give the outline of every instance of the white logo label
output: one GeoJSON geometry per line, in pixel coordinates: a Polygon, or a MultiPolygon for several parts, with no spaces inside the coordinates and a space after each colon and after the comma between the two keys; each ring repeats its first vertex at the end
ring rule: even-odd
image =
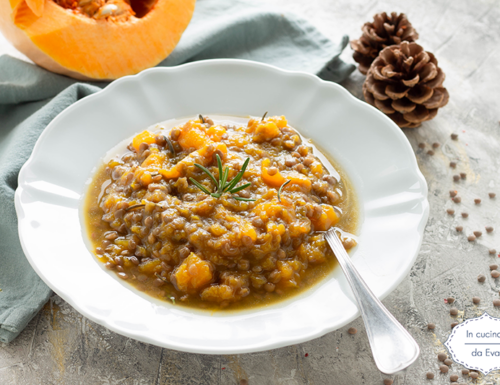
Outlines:
{"type": "Polygon", "coordinates": [[[449,351],[454,361],[461,364],[467,368],[481,371],[485,375],[492,371],[500,369],[500,319],[493,317],[485,312],[481,317],[470,319],[454,327],[452,332],[445,344],[449,351]]]}

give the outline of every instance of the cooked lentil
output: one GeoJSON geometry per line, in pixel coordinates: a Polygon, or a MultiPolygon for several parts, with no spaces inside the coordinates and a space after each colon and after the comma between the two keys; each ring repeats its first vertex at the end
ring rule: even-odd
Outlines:
{"type": "MultiPolygon", "coordinates": [[[[312,151],[314,147],[289,126],[284,116],[263,119],[250,119],[246,125],[218,124],[207,118],[191,120],[170,130],[144,131],[133,138],[125,153],[104,164],[95,175],[88,191],[85,208],[88,231],[96,257],[121,278],[151,296],[185,306],[212,309],[238,309],[270,304],[297,293],[326,277],[336,264],[336,259],[326,243],[322,232],[335,225],[346,233],[355,233],[357,221],[357,203],[350,183],[343,172],[332,176],[312,151]],[[229,171],[227,181],[231,181],[240,170],[246,158],[251,159],[242,178],[235,187],[250,183],[249,187],[232,194],[227,191],[217,198],[207,194],[189,181],[190,176],[212,193],[216,190],[213,180],[194,164],[200,164],[208,169],[218,181],[222,179],[215,160],[217,153],[229,171]],[[277,198],[278,189],[287,180],[292,181],[281,190],[281,203],[277,198]],[[237,201],[234,197],[256,200],[252,201],[237,201]]],[[[347,235],[342,239],[346,250],[356,245],[355,240],[347,235]]]]}

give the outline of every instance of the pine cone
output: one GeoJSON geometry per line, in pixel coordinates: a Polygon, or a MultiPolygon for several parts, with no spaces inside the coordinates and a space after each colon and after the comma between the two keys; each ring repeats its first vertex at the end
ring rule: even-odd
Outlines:
{"type": "Polygon", "coordinates": [[[363,91],[366,102],[373,105],[386,114],[400,127],[407,127],[414,128],[420,126],[421,122],[429,120],[436,116],[438,108],[445,106],[448,102],[449,96],[446,88],[442,87],[446,74],[438,67],[437,61],[432,53],[424,51],[422,47],[416,43],[403,42],[399,45],[390,46],[383,49],[370,67],[365,81],[363,85],[363,91]]]}
{"type": "Polygon", "coordinates": [[[374,15],[374,22],[365,23],[362,28],[363,33],[359,40],[351,41],[350,46],[354,50],[353,59],[360,64],[358,68],[361,73],[366,74],[372,62],[378,55],[381,50],[388,46],[400,44],[403,41],[413,42],[418,39],[419,35],[408,20],[405,14],[402,13],[398,15],[396,12],[391,13],[390,18],[385,12],[374,15]]]}

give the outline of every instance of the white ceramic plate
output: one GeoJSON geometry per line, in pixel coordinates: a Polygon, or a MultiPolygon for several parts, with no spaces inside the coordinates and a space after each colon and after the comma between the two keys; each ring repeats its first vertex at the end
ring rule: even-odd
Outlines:
{"type": "Polygon", "coordinates": [[[31,156],[21,171],[15,198],[21,242],[26,256],[40,277],[58,294],[86,317],[116,332],[142,341],[177,350],[200,353],[229,354],[259,351],[294,344],[315,338],[341,327],[358,316],[357,306],[341,270],[336,268],[330,277],[303,294],[280,304],[239,313],[205,313],[158,302],[139,294],[104,269],[88,250],[79,214],[88,178],[105,153],[120,141],[157,122],[202,113],[240,116],[253,115],[259,116],[266,110],[271,115],[285,115],[292,126],[317,143],[339,163],[350,176],[359,197],[363,217],[358,232],[360,244],[352,254],[356,267],[377,296],[382,299],[395,288],[407,275],[418,253],[428,215],[427,188],[407,139],[393,122],[374,108],[355,98],[341,86],[304,73],[290,72],[255,62],[223,59],[197,62],[171,68],[155,68],[114,82],[102,91],[77,102],[54,119],[40,137],[31,156]]]}

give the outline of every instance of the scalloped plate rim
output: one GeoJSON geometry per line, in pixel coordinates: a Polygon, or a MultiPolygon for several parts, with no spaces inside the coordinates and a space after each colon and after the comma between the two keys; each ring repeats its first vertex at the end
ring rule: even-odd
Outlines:
{"type": "Polygon", "coordinates": [[[21,227],[21,214],[23,210],[20,198],[23,188],[23,180],[28,169],[38,155],[40,144],[52,129],[64,117],[77,108],[96,99],[104,97],[123,84],[141,80],[151,74],[162,72],[181,72],[190,68],[208,65],[231,64],[259,67],[272,71],[276,74],[294,77],[302,77],[314,82],[319,86],[333,88],[340,90],[343,98],[363,109],[363,108],[379,115],[399,135],[401,140],[406,146],[406,150],[410,153],[415,173],[423,187],[422,195],[418,201],[422,207],[423,213],[417,228],[420,237],[416,251],[402,273],[378,298],[383,299],[389,294],[405,279],[415,262],[423,240],[423,234],[429,215],[428,191],[426,181],[419,169],[415,156],[407,138],[394,122],[374,107],[357,98],[339,84],[323,80],[314,75],[303,72],[286,70],[267,64],[240,59],[212,59],[192,62],[173,67],[157,67],[145,70],[135,75],[126,76],[111,83],[102,90],[87,96],[72,104],[56,116],[46,127],[38,139],[29,158],[21,168],[18,179],[18,187],[15,193],[15,208],[19,221],[18,228],[22,248],[31,266],[48,286],[81,314],[93,321],[127,337],[155,345],[180,351],[205,354],[236,354],[263,351],[305,342],[322,336],[344,326],[359,316],[359,311],[337,324],[330,326],[326,325],[320,330],[297,337],[282,338],[277,342],[269,344],[259,342],[236,349],[227,349],[214,346],[209,349],[202,349],[178,343],[163,343],[139,332],[134,333],[109,322],[105,317],[101,317],[83,308],[68,294],[63,290],[44,278],[32,257],[27,251],[21,227]]]}

